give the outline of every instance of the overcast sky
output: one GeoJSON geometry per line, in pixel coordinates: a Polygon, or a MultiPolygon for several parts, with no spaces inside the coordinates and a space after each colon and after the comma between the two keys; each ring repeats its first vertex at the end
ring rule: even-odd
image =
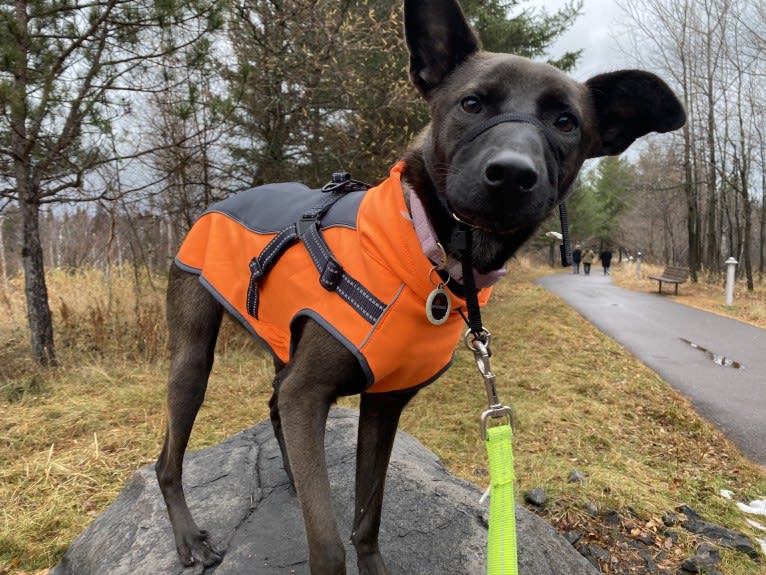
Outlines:
{"type": "MultiPolygon", "coordinates": [[[[582,15],[575,20],[570,31],[564,34],[552,49],[552,56],[557,57],[567,51],[580,49],[584,50],[578,66],[571,74],[578,80],[583,81],[596,74],[623,68],[635,67],[635,63],[619,50],[616,39],[612,36],[615,25],[622,12],[613,0],[584,0],[582,15]]],[[[540,6],[549,12],[553,12],[566,4],[566,0],[529,0],[524,6],[540,6]]]]}

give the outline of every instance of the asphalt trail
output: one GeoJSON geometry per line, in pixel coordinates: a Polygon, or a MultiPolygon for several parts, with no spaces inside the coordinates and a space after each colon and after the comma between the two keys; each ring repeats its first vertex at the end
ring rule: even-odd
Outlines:
{"type": "Polygon", "coordinates": [[[766,468],[766,330],[674,302],[656,293],[639,293],[617,287],[597,267],[589,276],[564,273],[541,278],[537,284],[556,294],[603,332],[621,344],[689,400],[700,414],[719,428],[749,458],[766,468]]]}

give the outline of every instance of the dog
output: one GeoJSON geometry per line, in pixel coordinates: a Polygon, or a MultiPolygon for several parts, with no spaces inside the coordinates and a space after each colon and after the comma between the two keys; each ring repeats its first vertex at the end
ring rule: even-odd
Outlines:
{"type": "MultiPolygon", "coordinates": [[[[409,51],[411,81],[430,107],[431,119],[383,184],[370,190],[343,194],[336,205],[322,206],[290,227],[282,245],[276,229],[257,237],[271,245],[268,257],[254,258],[248,238],[235,236],[236,248],[200,260],[179,257],[171,268],[167,295],[170,355],[167,430],[156,472],[170,518],[181,564],[210,566],[221,560],[207,533],[197,526],[187,506],[181,482],[182,460],[198,409],[203,401],[222,314],[230,311],[273,351],[276,375],[270,405],[270,416],[289,480],[294,485],[303,515],[312,575],[345,574],[345,551],[334,517],[323,446],[325,424],[331,404],[340,396],[361,393],[357,455],[355,514],[352,536],[360,574],[388,574],[378,543],[385,475],[401,411],[423,385],[433,380],[447,367],[462,329],[460,316],[441,305],[465,306],[451,241],[459,220],[472,232],[471,261],[479,286],[486,285],[567,195],[585,159],[618,154],[648,132],[669,132],[685,124],[684,108],[665,83],[650,72],[630,70],[605,73],[580,84],[552,66],[513,55],[483,52],[456,0],[404,0],[405,36],[409,51]],[[235,282],[226,277],[215,286],[205,266],[219,266],[223,275],[235,264],[251,274],[243,285],[223,294],[235,282]],[[316,301],[299,301],[304,284],[322,284],[316,301]],[[373,286],[366,283],[367,268],[378,268],[389,275],[373,286]],[[279,271],[282,260],[294,257],[301,275],[279,271]],[[283,300],[291,300],[291,312],[272,311],[283,300]],[[377,233],[367,231],[365,220],[376,218],[377,233]],[[397,254],[396,262],[386,262],[384,251],[397,254]],[[425,330],[407,343],[405,333],[425,330]],[[352,327],[333,327],[349,318],[352,327]],[[286,325],[275,326],[279,315],[286,325]]],[[[205,245],[233,229],[247,228],[224,208],[212,208],[195,227],[209,230],[189,233],[205,245]],[[209,231],[221,222],[221,231],[209,231]]],[[[277,194],[271,191],[240,201],[249,212],[281,215],[281,209],[268,209],[277,194]]],[[[485,303],[490,287],[479,290],[481,303],[485,303]]]]}

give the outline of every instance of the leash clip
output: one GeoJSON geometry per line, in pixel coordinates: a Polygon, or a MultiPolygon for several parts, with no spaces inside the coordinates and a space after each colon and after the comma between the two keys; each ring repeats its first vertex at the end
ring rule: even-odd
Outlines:
{"type": "Polygon", "coordinates": [[[488,397],[488,403],[491,408],[499,404],[499,400],[496,389],[496,378],[491,369],[490,362],[491,353],[490,348],[491,335],[485,328],[477,334],[470,329],[465,332],[464,340],[467,347],[473,352],[477,367],[485,381],[488,397]]]}
{"type": "Polygon", "coordinates": [[[487,430],[490,420],[495,420],[507,417],[509,424],[513,425],[511,408],[502,404],[497,394],[495,374],[492,372],[490,362],[491,352],[489,347],[491,338],[491,334],[485,329],[477,334],[470,329],[465,332],[464,340],[467,347],[473,352],[477,367],[485,382],[488,400],[488,409],[481,414],[481,433],[484,441],[487,437],[487,430]]]}

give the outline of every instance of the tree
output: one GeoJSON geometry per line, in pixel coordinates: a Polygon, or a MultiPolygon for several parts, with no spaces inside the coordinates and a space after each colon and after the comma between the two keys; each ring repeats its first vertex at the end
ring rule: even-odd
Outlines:
{"type": "Polygon", "coordinates": [[[0,213],[0,277],[2,280],[2,287],[7,290],[8,282],[8,270],[6,256],[5,240],[4,231],[5,219],[0,213]]]}
{"type": "Polygon", "coordinates": [[[94,189],[88,180],[95,168],[109,161],[101,137],[126,113],[125,106],[130,92],[153,87],[136,85],[135,71],[178,47],[162,42],[156,30],[171,26],[182,27],[188,22],[204,16],[215,25],[216,3],[137,0],[18,0],[0,5],[0,187],[0,195],[14,201],[22,212],[22,255],[28,320],[34,357],[41,365],[56,365],[52,318],[45,281],[43,252],[40,237],[40,206],[59,201],[90,201],[103,194],[103,190],[94,189]]]}
{"type": "MultiPolygon", "coordinates": [[[[222,33],[206,35],[184,49],[176,51],[164,57],[158,81],[162,89],[151,93],[147,97],[143,122],[147,127],[147,139],[153,149],[144,161],[152,171],[154,183],[148,203],[154,207],[164,216],[168,238],[166,248],[169,256],[173,255],[177,246],[172,236],[181,239],[199,215],[201,209],[224,196],[233,186],[229,174],[232,170],[231,159],[224,151],[230,108],[222,88],[224,84],[219,63],[226,56],[222,33]]],[[[192,35],[201,35],[205,30],[192,30],[192,35]]],[[[177,32],[173,31],[173,37],[177,38],[177,32]]]]}
{"type": "MultiPolygon", "coordinates": [[[[532,10],[524,6],[524,2],[517,0],[463,0],[462,6],[469,21],[479,35],[484,49],[491,51],[512,53],[534,59],[544,57],[557,38],[568,29],[572,21],[581,13],[583,0],[571,1],[552,14],[532,10]]],[[[582,50],[574,52],[569,52],[555,60],[549,60],[550,63],[566,71],[573,68],[581,54],[582,50]]]]}
{"type": "Polygon", "coordinates": [[[668,78],[672,79],[681,92],[681,98],[689,118],[682,131],[683,141],[684,188],[687,205],[688,262],[692,281],[696,281],[701,267],[703,229],[698,182],[697,158],[698,102],[694,96],[698,91],[692,83],[702,76],[698,54],[701,49],[694,34],[694,30],[700,28],[696,24],[695,2],[691,0],[618,0],[618,4],[628,16],[633,42],[632,54],[641,54],[640,45],[649,61],[668,78]]]}
{"type": "Polygon", "coordinates": [[[635,168],[626,158],[610,156],[598,161],[595,168],[588,172],[582,177],[576,190],[569,202],[569,211],[571,222],[571,231],[579,241],[596,241],[602,246],[620,247],[624,245],[621,223],[621,217],[631,206],[633,192],[635,188],[635,168]]]}
{"type": "MultiPolygon", "coordinates": [[[[398,159],[411,138],[428,122],[427,110],[407,81],[407,55],[401,39],[401,3],[397,0],[383,0],[375,3],[328,0],[287,0],[277,3],[266,0],[243,0],[231,8],[230,39],[237,63],[228,70],[228,79],[236,114],[234,131],[239,140],[232,153],[241,163],[243,185],[294,179],[322,185],[333,171],[350,171],[356,178],[375,182],[385,174],[385,167],[398,159]]],[[[520,9],[521,1],[466,1],[462,4],[469,21],[477,28],[486,48],[540,58],[579,10],[580,3],[572,3],[553,15],[520,9]]],[[[564,67],[573,64],[577,54],[567,54],[557,62],[564,67]]]]}
{"type": "Polygon", "coordinates": [[[763,140],[760,129],[763,110],[766,37],[762,34],[766,20],[766,4],[761,0],[750,2],[739,0],[619,0],[630,17],[630,31],[636,33],[635,43],[653,47],[648,59],[655,67],[674,79],[683,96],[688,118],[684,131],[683,151],[684,179],[688,210],[687,219],[688,259],[694,281],[702,268],[716,276],[721,273],[724,259],[732,254],[744,263],[738,270],[746,275],[749,289],[754,287],[752,259],[765,252],[766,232],[763,186],[763,140]]]}
{"type": "Polygon", "coordinates": [[[631,208],[622,215],[621,228],[626,246],[632,246],[634,251],[641,251],[646,260],[680,265],[687,260],[688,246],[683,233],[686,220],[686,199],[684,193],[684,174],[681,152],[673,147],[654,141],[643,151],[635,165],[635,177],[634,188],[631,192],[631,208]]]}

